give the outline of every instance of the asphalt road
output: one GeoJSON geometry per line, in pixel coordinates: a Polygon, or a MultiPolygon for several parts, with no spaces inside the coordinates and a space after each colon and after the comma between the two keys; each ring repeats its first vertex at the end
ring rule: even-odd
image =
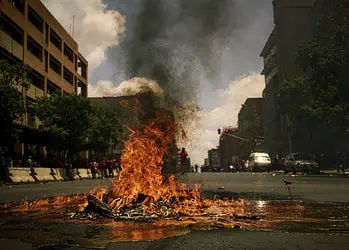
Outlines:
{"type": "MultiPolygon", "coordinates": [[[[291,194],[293,199],[309,201],[326,202],[345,202],[349,204],[349,178],[332,176],[294,176],[277,173],[262,174],[240,173],[202,173],[200,174],[189,174],[181,177],[181,181],[191,185],[196,183],[201,184],[204,194],[208,196],[214,193],[219,193],[229,196],[251,199],[278,200],[288,199],[289,193],[283,181],[286,180],[291,182],[291,194]]],[[[198,231],[194,230],[188,234],[156,241],[110,243],[106,249],[224,249],[347,249],[349,242],[349,236],[326,232],[321,234],[298,232],[294,233],[279,231],[262,231],[224,230],[198,231]]],[[[56,195],[80,193],[98,185],[107,186],[111,184],[111,179],[104,180],[87,180],[70,182],[0,186],[0,202],[21,200],[26,198],[31,199],[56,195]]],[[[53,249],[58,250],[83,249],[76,247],[71,248],[55,246],[47,246],[39,248],[30,244],[14,239],[0,239],[0,250],[15,249],[39,249],[44,250],[53,249]]]]}
{"type": "MultiPolygon", "coordinates": [[[[287,188],[284,183],[284,179],[291,182],[290,188],[293,199],[312,201],[337,202],[349,202],[349,177],[325,176],[299,176],[285,175],[281,173],[194,173],[181,176],[181,181],[190,185],[197,184],[201,185],[203,191],[208,193],[219,192],[242,198],[255,199],[277,200],[288,199],[289,195],[287,188]]],[[[111,179],[95,179],[93,180],[86,180],[67,182],[38,183],[33,184],[13,185],[6,185],[0,186],[0,202],[19,201],[25,199],[31,200],[39,198],[60,195],[66,195],[86,192],[91,188],[98,186],[111,186],[111,179]]]]}

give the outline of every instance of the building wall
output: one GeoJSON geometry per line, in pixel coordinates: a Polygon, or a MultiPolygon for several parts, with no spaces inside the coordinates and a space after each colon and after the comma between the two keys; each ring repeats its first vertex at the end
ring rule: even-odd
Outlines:
{"type": "Polygon", "coordinates": [[[21,2],[17,0],[4,0],[0,2],[0,7],[2,22],[2,28],[0,33],[2,53],[2,57],[13,57],[14,60],[22,61],[41,77],[44,81],[42,85],[34,81],[30,89],[26,95],[33,99],[43,96],[51,91],[51,82],[62,91],[69,93],[81,91],[83,95],[87,96],[88,70],[88,64],[86,60],[78,51],[78,45],[76,42],[39,0],[25,0],[22,11],[20,11],[17,4],[21,2]],[[8,29],[12,29],[10,23],[12,22],[20,29],[18,33],[22,33],[22,37],[18,39],[14,39],[13,35],[11,36],[10,32],[4,32],[8,29]],[[57,72],[52,69],[53,63],[51,58],[54,58],[61,64],[57,72]],[[58,49],[53,43],[55,35],[57,35],[61,41],[58,49]],[[31,20],[39,20],[39,24],[34,22],[35,26],[31,20]],[[71,54],[72,61],[68,59],[67,54],[71,54]],[[31,52],[33,47],[36,47],[36,53],[31,52]],[[65,72],[72,77],[64,77],[65,72]]]}
{"type": "Polygon", "coordinates": [[[289,145],[288,142],[288,128],[286,116],[280,114],[275,94],[279,89],[280,82],[292,78],[302,71],[296,62],[296,57],[298,50],[300,44],[308,41],[311,37],[311,33],[313,26],[311,22],[311,14],[313,10],[314,0],[273,0],[274,22],[275,26],[260,55],[264,58],[264,69],[262,73],[266,79],[266,86],[263,92],[263,105],[264,113],[263,117],[264,129],[264,146],[270,154],[287,154],[289,145]],[[265,58],[273,58],[268,60],[265,58]]]}
{"type": "MultiPolygon", "coordinates": [[[[77,43],[47,9],[40,0],[0,0],[0,19],[1,23],[0,38],[0,59],[5,59],[12,63],[25,63],[31,70],[29,77],[31,83],[28,91],[21,90],[25,98],[27,106],[38,98],[42,97],[56,91],[64,93],[80,93],[87,97],[88,71],[88,63],[79,52],[77,43]],[[54,66],[58,60],[56,71],[53,70],[54,66]]],[[[26,152],[30,152],[31,144],[36,144],[35,148],[43,151],[42,146],[38,145],[36,141],[32,140],[16,145],[15,150],[15,156],[19,158],[25,156],[26,158],[26,152]]],[[[35,129],[40,125],[38,120],[27,113],[20,124],[35,129]]],[[[35,136],[23,136],[29,138],[35,136]]]]}
{"type": "Polygon", "coordinates": [[[251,139],[257,136],[262,136],[263,134],[263,98],[247,98],[245,102],[242,106],[239,112],[238,117],[239,135],[245,138],[251,139]]]}
{"type": "Polygon", "coordinates": [[[208,156],[210,169],[212,172],[215,171],[220,171],[220,162],[219,149],[212,149],[208,151],[208,156]]]}
{"type": "MultiPolygon", "coordinates": [[[[339,4],[348,3],[348,0],[274,0],[274,20],[275,26],[260,55],[264,58],[264,69],[262,73],[266,78],[266,87],[263,93],[264,117],[264,143],[270,154],[287,154],[290,149],[288,138],[288,131],[287,116],[279,113],[276,101],[275,94],[279,88],[280,82],[295,77],[301,70],[295,60],[298,51],[299,45],[310,40],[316,31],[320,18],[339,4]],[[272,68],[269,58],[273,47],[276,47],[275,60],[275,66],[278,72],[272,78],[268,77],[272,68]]],[[[313,127],[304,127],[303,131],[299,131],[291,137],[292,151],[304,151],[304,152],[328,150],[320,146],[336,134],[336,129],[322,126],[317,126],[313,127]]]]}

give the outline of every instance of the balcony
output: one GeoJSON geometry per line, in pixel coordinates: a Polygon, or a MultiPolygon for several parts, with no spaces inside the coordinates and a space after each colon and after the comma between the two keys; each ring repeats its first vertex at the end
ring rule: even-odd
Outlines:
{"type": "Polygon", "coordinates": [[[23,59],[23,46],[18,43],[9,36],[9,35],[2,31],[0,31],[0,45],[10,53],[12,54],[22,61],[23,59]]]}
{"type": "Polygon", "coordinates": [[[265,82],[267,86],[273,78],[274,77],[277,75],[278,71],[278,67],[276,65],[271,71],[266,74],[265,75],[265,82]]]}
{"type": "Polygon", "coordinates": [[[32,84],[30,84],[30,88],[29,86],[27,93],[27,96],[35,100],[36,99],[44,96],[44,90],[41,89],[32,84]]]}
{"type": "Polygon", "coordinates": [[[264,58],[264,65],[268,65],[268,64],[271,60],[272,58],[276,56],[276,46],[274,45],[272,49],[271,49],[269,54],[264,58]]]}

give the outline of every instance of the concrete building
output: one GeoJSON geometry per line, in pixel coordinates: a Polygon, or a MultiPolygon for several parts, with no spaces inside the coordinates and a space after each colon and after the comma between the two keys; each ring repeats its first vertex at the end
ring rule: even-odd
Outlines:
{"type": "Polygon", "coordinates": [[[238,127],[228,127],[224,128],[220,136],[219,146],[220,160],[220,164],[224,171],[230,171],[229,166],[237,160],[242,159],[247,159],[251,151],[259,150],[263,150],[260,142],[263,141],[263,98],[248,98],[242,106],[239,112],[238,117],[238,127]]]}
{"type": "Polygon", "coordinates": [[[316,130],[309,128],[310,132],[305,129],[291,135],[288,124],[289,118],[287,114],[280,114],[275,94],[279,90],[279,86],[282,81],[292,79],[302,71],[295,61],[299,45],[310,40],[316,32],[319,21],[323,15],[327,14],[332,9],[342,3],[348,3],[348,0],[273,0],[274,22],[275,25],[260,55],[264,60],[264,68],[261,74],[265,75],[265,88],[263,92],[264,126],[264,144],[267,151],[273,155],[277,154],[284,155],[291,151],[316,151],[321,149],[314,147],[313,139],[323,137],[321,141],[327,141],[332,136],[323,136],[330,133],[329,128],[316,130]]]}
{"type": "Polygon", "coordinates": [[[300,68],[295,61],[299,45],[304,42],[310,39],[313,26],[311,22],[311,15],[315,0],[273,0],[274,23],[275,25],[260,55],[264,60],[264,68],[262,73],[265,77],[265,88],[263,92],[263,112],[264,142],[265,149],[272,154],[288,154],[289,148],[287,115],[282,115],[279,111],[275,94],[278,91],[280,82],[294,77],[300,72],[300,68]]]}
{"type": "Polygon", "coordinates": [[[242,106],[239,112],[238,117],[238,121],[239,135],[245,138],[252,139],[256,137],[263,137],[263,98],[247,98],[245,102],[242,106]]]}
{"type": "Polygon", "coordinates": [[[212,172],[219,172],[221,169],[220,162],[219,147],[212,149],[208,151],[208,158],[210,170],[212,172]]]}
{"type": "MultiPolygon", "coordinates": [[[[12,63],[22,62],[32,70],[29,76],[32,83],[27,92],[22,91],[26,99],[27,105],[34,101],[38,98],[57,91],[64,93],[77,93],[87,96],[88,73],[88,63],[84,57],[79,53],[78,44],[47,9],[40,0],[2,0],[0,3],[0,17],[1,21],[0,40],[0,59],[5,59],[12,63]]],[[[39,123],[36,118],[26,115],[22,122],[22,126],[27,127],[27,133],[35,131],[33,129],[38,128],[39,123]]],[[[32,142],[28,142],[18,145],[16,152],[22,155],[25,151],[25,147],[32,142]]],[[[36,136],[26,136],[34,138],[36,136]]]]}

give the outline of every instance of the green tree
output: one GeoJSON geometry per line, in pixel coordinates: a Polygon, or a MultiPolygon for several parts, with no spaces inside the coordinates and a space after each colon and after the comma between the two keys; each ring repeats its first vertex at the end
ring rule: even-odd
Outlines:
{"type": "Polygon", "coordinates": [[[281,112],[288,113],[292,123],[296,127],[301,124],[308,123],[312,124],[317,123],[326,124],[347,130],[349,129],[349,86],[348,82],[349,58],[349,19],[349,9],[345,6],[339,6],[323,17],[319,23],[316,33],[310,41],[300,46],[296,62],[303,68],[303,73],[291,80],[282,83],[278,94],[278,98],[281,112]]]}
{"type": "Polygon", "coordinates": [[[101,107],[94,107],[90,116],[90,126],[88,130],[88,143],[89,149],[93,150],[96,153],[100,153],[105,154],[111,149],[115,147],[119,142],[121,137],[122,129],[120,124],[118,120],[118,113],[101,107]]]}
{"type": "Polygon", "coordinates": [[[86,145],[91,112],[92,110],[88,99],[80,95],[72,94],[63,94],[57,93],[50,96],[46,96],[39,99],[37,103],[35,103],[33,109],[35,114],[39,119],[41,123],[40,128],[51,133],[54,139],[48,149],[53,151],[60,152],[62,158],[71,162],[83,148],[86,145]]]}
{"type": "Polygon", "coordinates": [[[22,93],[22,89],[28,89],[29,85],[28,77],[28,69],[22,64],[15,64],[11,65],[5,60],[0,60],[0,125],[1,127],[0,146],[3,150],[6,149],[12,151],[14,145],[17,141],[18,137],[18,131],[16,130],[15,123],[16,121],[20,121],[25,113],[25,101],[24,97],[22,93]]]}

